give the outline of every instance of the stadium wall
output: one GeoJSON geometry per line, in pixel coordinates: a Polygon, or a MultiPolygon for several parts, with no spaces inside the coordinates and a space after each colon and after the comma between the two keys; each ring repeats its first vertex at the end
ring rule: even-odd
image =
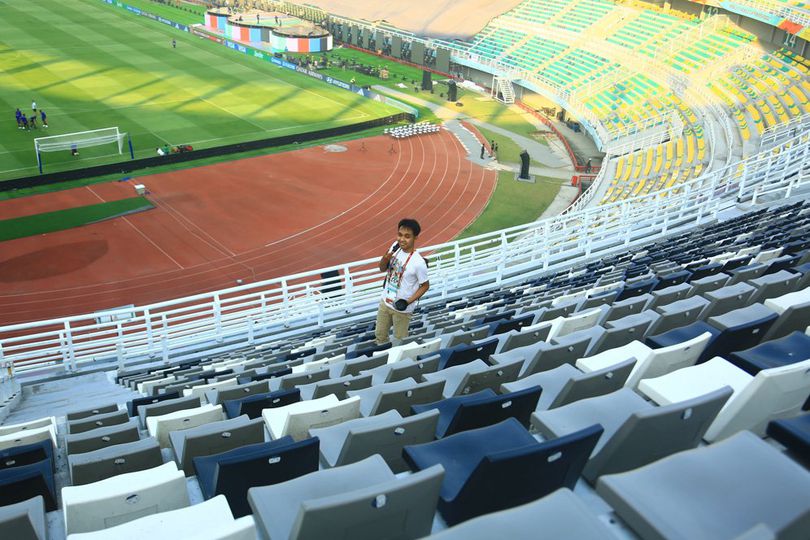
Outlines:
{"type": "Polygon", "coordinates": [[[326,129],[228,145],[208,148],[187,152],[120,162],[112,164],[19,178],[0,182],[0,191],[7,191],[111,174],[122,174],[157,166],[185,162],[205,158],[235,154],[247,151],[313,141],[330,137],[346,135],[406,120],[412,122],[416,119],[410,114],[403,112],[394,115],[349,125],[326,129]]]}

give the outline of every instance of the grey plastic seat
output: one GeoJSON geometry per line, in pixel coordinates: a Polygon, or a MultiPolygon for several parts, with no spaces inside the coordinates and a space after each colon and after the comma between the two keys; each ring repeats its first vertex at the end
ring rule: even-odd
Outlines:
{"type": "Polygon", "coordinates": [[[690,296],[688,298],[664,305],[658,306],[655,311],[660,315],[650,326],[647,333],[651,335],[663,333],[673,329],[687,325],[701,319],[703,314],[710,304],[710,301],[701,296],[690,296]]]}
{"type": "Polygon", "coordinates": [[[70,422],[96,415],[101,414],[114,412],[118,410],[118,404],[116,403],[109,404],[70,412],[66,413],[66,420],[70,422]]]}
{"type": "Polygon", "coordinates": [[[591,356],[610,349],[623,346],[633,341],[642,339],[657,316],[648,311],[638,314],[632,315],[606,323],[607,327],[597,326],[570,335],[590,338],[590,344],[585,356],[591,356]]]}
{"type": "Polygon", "coordinates": [[[795,291],[802,277],[800,273],[793,273],[786,270],[781,270],[772,274],[767,274],[755,279],[749,280],[748,283],[757,289],[749,301],[752,303],[763,302],[767,299],[781,296],[795,291]]]}
{"type": "Polygon", "coordinates": [[[471,394],[487,388],[497,391],[501,384],[514,381],[518,378],[523,362],[519,360],[515,360],[510,363],[503,363],[492,366],[477,358],[472,362],[423,375],[424,380],[428,382],[444,381],[442,396],[447,398],[459,395],[471,394]]]}
{"type": "Polygon", "coordinates": [[[727,272],[732,276],[728,284],[731,285],[744,282],[758,278],[764,274],[768,270],[768,265],[759,263],[753,263],[733,269],[727,272]]]}
{"type": "Polygon", "coordinates": [[[301,373],[293,373],[276,378],[270,379],[270,391],[284,390],[324,380],[329,378],[329,369],[328,366],[320,370],[301,373]]]}
{"type": "Polygon", "coordinates": [[[72,434],[76,434],[81,433],[102,427],[108,427],[114,425],[122,424],[128,422],[130,418],[126,410],[118,410],[108,413],[102,413],[66,423],[67,433],[72,434]]]}
{"type": "Polygon", "coordinates": [[[72,454],[68,456],[69,469],[72,485],[82,485],[102,480],[120,474],[144,470],[159,466],[163,463],[160,447],[157,441],[151,436],[137,441],[119,444],[93,451],[80,454],[72,454]]]}
{"type": "Polygon", "coordinates": [[[487,325],[467,330],[460,330],[447,334],[446,344],[443,344],[443,348],[448,348],[463,344],[468,345],[472,343],[486,338],[489,334],[489,327],[487,325]]]}
{"type": "Polygon", "coordinates": [[[724,387],[698,397],[662,407],[655,406],[627,387],[609,394],[581,400],[556,409],[532,413],[531,426],[546,438],[555,438],[572,433],[596,423],[601,424],[604,430],[582,475],[593,484],[600,475],[622,472],[636,468],[677,452],[697,447],[717,414],[731,395],[731,388],[724,387]]]}
{"type": "Polygon", "coordinates": [[[703,311],[701,319],[707,319],[713,316],[724,314],[730,311],[745,307],[749,304],[751,299],[756,291],[754,287],[746,283],[738,283],[733,285],[729,285],[706,293],[702,296],[710,301],[710,305],[703,311]]]}
{"type": "Polygon", "coordinates": [[[347,360],[336,365],[330,367],[330,377],[340,377],[350,375],[355,376],[359,375],[362,371],[368,370],[387,364],[387,355],[378,355],[380,356],[363,357],[347,360]]]}
{"type": "Polygon", "coordinates": [[[417,380],[421,380],[424,373],[429,373],[437,371],[440,359],[438,355],[428,359],[417,361],[407,359],[377,367],[361,373],[372,375],[372,386],[393,382],[409,378],[417,380]]]}
{"type": "Polygon", "coordinates": [[[518,348],[534,344],[541,341],[545,341],[549,334],[551,327],[550,321],[544,322],[522,328],[520,331],[514,330],[509,331],[503,338],[503,342],[497,352],[506,352],[518,348]]]}
{"type": "Polygon", "coordinates": [[[67,454],[78,454],[97,450],[111,446],[124,443],[133,442],[139,440],[139,428],[136,420],[131,420],[126,423],[93,430],[78,434],[65,436],[65,443],[67,454]]]}
{"type": "Polygon", "coordinates": [[[430,534],[444,472],[440,465],[400,478],[393,474],[381,456],[375,455],[362,461],[340,467],[318,471],[280,484],[248,489],[248,499],[253,512],[257,530],[266,538],[298,540],[320,540],[326,538],[351,538],[355,540],[376,540],[380,538],[420,538],[430,534]]]}
{"type": "Polygon", "coordinates": [[[361,416],[368,417],[384,413],[391,410],[395,410],[403,417],[411,416],[411,405],[431,403],[442,399],[443,381],[417,383],[412,377],[397,381],[375,385],[367,389],[347,392],[348,397],[360,396],[361,400],[360,409],[361,416]]]}
{"type": "Polygon", "coordinates": [[[687,283],[680,283],[663,289],[652,291],[650,294],[654,297],[647,308],[655,310],[656,306],[669,304],[676,301],[685,299],[692,294],[693,286],[687,283]]]}
{"type": "Polygon", "coordinates": [[[42,496],[37,496],[30,499],[10,505],[0,506],[0,538],[12,540],[46,540],[46,525],[44,500],[42,496]]]}
{"type": "Polygon", "coordinates": [[[602,476],[597,485],[597,492],[635,532],[645,539],[721,540],[732,539],[761,524],[765,525],[781,539],[798,540],[807,538],[807,529],[794,527],[810,510],[810,472],[777,449],[751,433],[743,431],[726,440],[704,447],[679,453],[634,470],[619,474],[602,476]]]}
{"type": "Polygon", "coordinates": [[[603,323],[626,317],[630,315],[641,313],[654,298],[651,294],[648,293],[614,302],[606,309],[601,321],[603,323]]]}
{"type": "Polygon", "coordinates": [[[216,405],[221,404],[228,400],[239,399],[253,395],[269,392],[269,382],[264,380],[222,389],[217,389],[206,391],[205,395],[207,402],[216,405]]]}
{"type": "Polygon", "coordinates": [[[527,376],[534,373],[554,368],[566,363],[573,363],[579,358],[584,356],[591,342],[591,336],[578,336],[576,333],[559,338],[556,344],[541,342],[528,346],[515,349],[502,353],[491,355],[490,360],[499,364],[503,363],[510,364],[515,360],[519,359],[523,361],[521,376],[527,376]]]}
{"type": "Polygon", "coordinates": [[[178,466],[183,470],[186,476],[191,476],[195,474],[193,458],[221,453],[243,446],[265,442],[264,420],[260,418],[250,419],[246,414],[236,418],[212,422],[192,428],[170,432],[169,435],[178,466]]]}
{"type": "Polygon", "coordinates": [[[779,318],[769,329],[763,337],[763,342],[784,337],[795,331],[805,331],[810,320],[810,288],[801,290],[765,300],[764,305],[779,314],[779,318]]]}
{"type": "Polygon", "coordinates": [[[138,414],[141,426],[146,426],[146,418],[154,416],[160,416],[181,410],[197,408],[201,405],[201,399],[195,396],[177,398],[143,406],[138,408],[138,414]]]}
{"type": "Polygon", "coordinates": [[[692,288],[690,296],[701,296],[707,292],[721,288],[728,284],[731,278],[732,277],[719,271],[718,273],[706,276],[696,280],[690,281],[692,288]]]}
{"type": "Polygon", "coordinates": [[[346,399],[348,390],[357,390],[370,387],[372,382],[372,376],[371,374],[356,376],[348,375],[337,378],[333,378],[297,387],[301,393],[301,400],[316,399],[333,394],[339,399],[346,399]]]}
{"type": "Polygon", "coordinates": [[[392,471],[398,473],[408,471],[409,467],[403,458],[402,449],[407,445],[427,443],[433,441],[439,417],[439,411],[435,409],[423,413],[404,418],[394,409],[378,415],[352,420],[330,427],[310,430],[310,436],[319,438],[321,461],[324,467],[335,467],[357,462],[375,454],[380,454],[392,471]]]}
{"type": "Polygon", "coordinates": [[[539,385],[543,390],[535,410],[547,410],[562,406],[579,400],[611,393],[623,387],[636,362],[635,357],[600,370],[584,373],[570,364],[564,364],[548,371],[537,373],[514,382],[502,385],[500,393],[510,393],[539,385]]]}
{"type": "Polygon", "coordinates": [[[553,493],[535,501],[509,509],[483,515],[442,531],[430,537],[430,540],[491,540],[499,538],[507,540],[535,540],[541,537],[558,540],[604,540],[614,535],[573,492],[566,488],[561,488],[553,493]]]}

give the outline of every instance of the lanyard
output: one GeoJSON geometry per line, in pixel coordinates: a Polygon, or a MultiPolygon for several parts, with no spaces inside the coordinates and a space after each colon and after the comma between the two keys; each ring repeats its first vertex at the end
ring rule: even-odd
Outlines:
{"type": "Polygon", "coordinates": [[[401,283],[402,278],[407,265],[409,262],[415,250],[414,249],[408,256],[400,271],[397,276],[397,289],[398,289],[401,283]]]}

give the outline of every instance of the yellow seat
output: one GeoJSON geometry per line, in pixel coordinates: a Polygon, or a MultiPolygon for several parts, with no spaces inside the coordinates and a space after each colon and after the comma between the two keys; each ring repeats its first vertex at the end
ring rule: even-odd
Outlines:
{"type": "Polygon", "coordinates": [[[652,148],[647,150],[646,156],[644,162],[644,169],[643,176],[645,177],[649,176],[650,172],[652,168],[653,160],[653,152],[652,148]]]}
{"type": "Polygon", "coordinates": [[[676,158],[675,167],[680,168],[683,162],[684,154],[684,142],[683,137],[679,137],[676,142],[676,158]]]}

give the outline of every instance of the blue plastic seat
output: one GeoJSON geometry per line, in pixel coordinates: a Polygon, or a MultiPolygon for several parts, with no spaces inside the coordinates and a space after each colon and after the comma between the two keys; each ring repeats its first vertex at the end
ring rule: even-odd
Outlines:
{"type": "Polygon", "coordinates": [[[513,507],[541,498],[563,487],[573,489],[603,429],[597,424],[563,437],[540,443],[514,418],[508,418],[498,424],[457,434],[438,441],[405,447],[403,453],[406,461],[415,473],[440,463],[445,469],[438,508],[447,523],[452,525],[480,515],[513,507]]]}
{"type": "Polygon", "coordinates": [[[489,356],[495,353],[498,342],[498,338],[490,338],[490,339],[470,344],[462,344],[449,348],[443,349],[439,351],[440,358],[438,370],[441,370],[458,365],[461,365],[479,359],[489,363],[489,356]]]}
{"type": "Polygon", "coordinates": [[[805,360],[810,357],[810,336],[798,331],[793,332],[782,338],[765,342],[748,349],[732,353],[728,357],[729,361],[752,375],[756,375],[761,370],[784,366],[805,360]]]}
{"type": "Polygon", "coordinates": [[[35,463],[0,470],[0,506],[4,506],[25,501],[33,497],[42,496],[45,502],[46,511],[50,512],[57,509],[52,459],[45,459],[35,463]]]}
{"type": "Polygon", "coordinates": [[[50,438],[31,444],[12,447],[0,450],[0,470],[34,464],[46,459],[50,459],[53,468],[55,468],[55,462],[53,452],[53,444],[50,438]]]}
{"type": "Polygon", "coordinates": [[[775,420],[770,422],[767,428],[767,435],[771,437],[786,447],[792,453],[804,461],[805,464],[810,464],[810,413],[791,418],[775,420]]]}
{"type": "Polygon", "coordinates": [[[506,394],[496,394],[492,389],[486,389],[469,395],[454,397],[428,404],[415,405],[411,407],[413,413],[418,414],[433,409],[438,409],[440,414],[435,437],[440,438],[467,430],[479,428],[495,424],[509,418],[515,418],[524,426],[528,426],[531,414],[536,408],[542,390],[538,385],[522,390],[506,394]]]}
{"type": "Polygon", "coordinates": [[[252,513],[247,498],[248,488],[281,483],[318,470],[319,466],[319,439],[315,437],[296,442],[289,435],[274,441],[249,445],[219,454],[192,458],[202,493],[206,500],[221,494],[226,496],[234,517],[241,517],[252,513]]]}
{"type": "MultiPolygon", "coordinates": [[[[657,287],[659,280],[656,278],[649,278],[651,279],[642,280],[626,286],[624,288],[615,299],[615,302],[624,300],[649,293],[657,287]]],[[[641,273],[647,272],[645,271],[641,273]]]]}
{"type": "Polygon", "coordinates": [[[499,319],[489,324],[489,336],[492,336],[508,332],[512,330],[518,331],[525,326],[531,325],[534,318],[534,314],[529,314],[517,317],[499,319]]]}
{"type": "Polygon", "coordinates": [[[686,270],[680,270],[682,271],[673,272],[659,277],[659,282],[655,286],[653,290],[659,290],[686,282],[690,279],[692,273],[686,270]]]}
{"type": "Polygon", "coordinates": [[[262,409],[282,407],[300,401],[300,391],[296,388],[290,389],[258,394],[235,400],[227,400],[223,403],[227,418],[235,418],[244,414],[248,415],[249,419],[262,418],[262,409]]]}
{"type": "Polygon", "coordinates": [[[375,352],[383,351],[392,348],[392,342],[388,342],[381,345],[375,345],[361,349],[356,350],[347,352],[345,356],[347,360],[365,356],[371,357],[375,352]]]}
{"type": "Polygon", "coordinates": [[[181,397],[180,391],[175,391],[173,392],[169,392],[155,396],[147,396],[134,399],[126,403],[127,410],[130,417],[137,417],[139,407],[156,403],[167,400],[181,397]]]}
{"type": "Polygon", "coordinates": [[[753,347],[758,344],[762,337],[778,317],[776,313],[760,304],[753,304],[746,307],[731,311],[725,314],[709,318],[709,322],[699,321],[683,327],[673,329],[662,334],[648,337],[645,342],[650,347],[654,349],[662,348],[695,338],[705,332],[710,332],[712,337],[696,363],[702,363],[716,356],[727,358],[731,353],[753,347]]]}
{"type": "MultiPolygon", "coordinates": [[[[722,271],[723,265],[718,263],[707,264],[700,265],[690,270],[693,272],[688,281],[695,281],[703,278],[708,276],[716,274],[722,271]]],[[[687,269],[691,269],[688,266],[687,269]]]]}
{"type": "Polygon", "coordinates": [[[293,369],[290,367],[266,373],[259,374],[248,377],[238,377],[237,380],[238,384],[246,384],[252,382],[257,382],[276,378],[291,374],[293,369]]]}

